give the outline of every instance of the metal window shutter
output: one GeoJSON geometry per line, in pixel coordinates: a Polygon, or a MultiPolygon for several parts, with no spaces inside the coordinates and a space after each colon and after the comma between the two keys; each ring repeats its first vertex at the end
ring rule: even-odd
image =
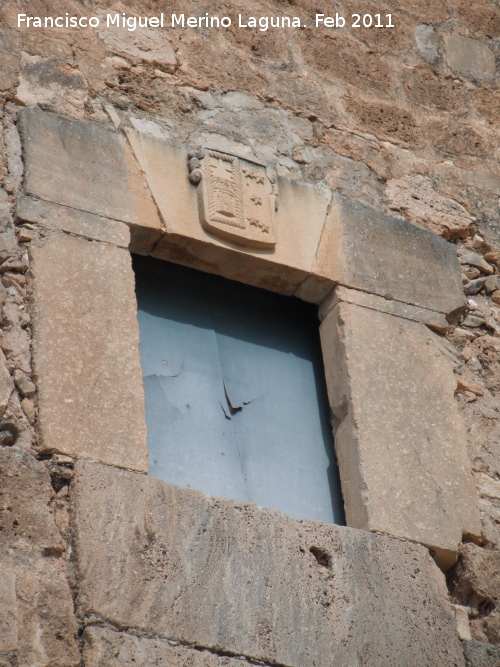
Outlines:
{"type": "Polygon", "coordinates": [[[332,523],[343,523],[342,504],[332,438],[315,308],[299,301],[150,258],[134,257],[141,343],[140,348],[145,388],[150,474],[165,481],[201,490],[207,493],[276,509],[296,518],[310,518],[332,523]]]}

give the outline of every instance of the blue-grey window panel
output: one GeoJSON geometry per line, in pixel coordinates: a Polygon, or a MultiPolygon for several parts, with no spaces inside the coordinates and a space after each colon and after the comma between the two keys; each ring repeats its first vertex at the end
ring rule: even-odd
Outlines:
{"type": "Polygon", "coordinates": [[[295,518],[310,518],[332,523],[344,523],[343,509],[333,444],[319,338],[316,308],[309,304],[165,262],[136,256],[134,260],[141,341],[140,348],[145,390],[150,474],[165,481],[201,490],[211,495],[230,498],[279,510],[295,518]]]}

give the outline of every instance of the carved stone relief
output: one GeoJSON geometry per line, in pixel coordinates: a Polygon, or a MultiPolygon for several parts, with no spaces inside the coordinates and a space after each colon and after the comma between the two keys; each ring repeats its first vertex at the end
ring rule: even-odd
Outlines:
{"type": "Polygon", "coordinates": [[[274,225],[274,214],[277,207],[277,186],[269,177],[265,166],[233,155],[210,149],[201,149],[188,154],[191,183],[198,186],[198,195],[200,220],[204,229],[219,237],[247,247],[264,248],[274,248],[276,243],[274,225]]]}

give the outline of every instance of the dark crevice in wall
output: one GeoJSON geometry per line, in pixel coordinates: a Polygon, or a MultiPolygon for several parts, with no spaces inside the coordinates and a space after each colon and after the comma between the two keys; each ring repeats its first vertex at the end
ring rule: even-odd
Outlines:
{"type": "Polygon", "coordinates": [[[165,636],[138,628],[128,627],[113,622],[98,615],[92,614],[82,621],[82,634],[86,628],[95,627],[111,629],[114,631],[136,637],[150,639],[156,639],[166,643],[173,647],[180,647],[201,652],[207,652],[220,657],[233,658],[246,661],[248,665],[260,665],[263,667],[292,667],[283,663],[262,661],[254,657],[232,652],[217,648],[188,643],[174,638],[170,638],[165,636]]]}

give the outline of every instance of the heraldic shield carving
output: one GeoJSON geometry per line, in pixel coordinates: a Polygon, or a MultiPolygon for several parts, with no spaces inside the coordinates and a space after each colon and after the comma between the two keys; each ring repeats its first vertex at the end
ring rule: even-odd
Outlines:
{"type": "Polygon", "coordinates": [[[274,225],[274,216],[277,205],[277,186],[269,177],[265,166],[230,154],[210,149],[201,149],[189,153],[190,182],[198,186],[199,211],[201,223],[204,229],[221,238],[247,247],[264,248],[274,248],[276,243],[274,225]]]}

